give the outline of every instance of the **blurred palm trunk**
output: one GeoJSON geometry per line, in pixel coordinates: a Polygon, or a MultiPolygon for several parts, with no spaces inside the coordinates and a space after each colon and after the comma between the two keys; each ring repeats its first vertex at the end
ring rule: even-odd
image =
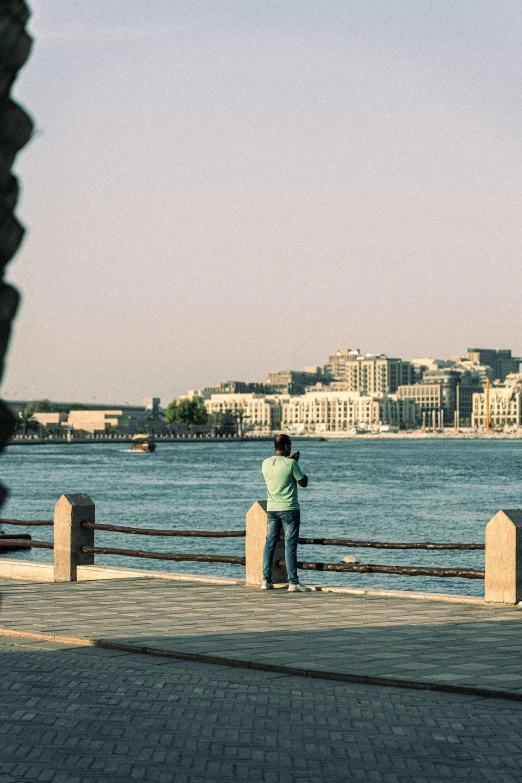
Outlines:
{"type": "MultiPolygon", "coordinates": [[[[0,381],[3,375],[13,319],[16,314],[20,297],[18,291],[5,281],[6,266],[16,253],[23,239],[24,229],[14,214],[19,194],[18,180],[11,172],[17,154],[30,140],[33,130],[33,122],[26,112],[11,98],[11,89],[19,71],[28,59],[33,41],[26,29],[30,13],[24,0],[0,0],[0,381]]],[[[14,413],[0,400],[0,452],[14,432],[17,423],[14,413]]],[[[6,488],[0,485],[0,506],[6,495],[6,488]]]]}

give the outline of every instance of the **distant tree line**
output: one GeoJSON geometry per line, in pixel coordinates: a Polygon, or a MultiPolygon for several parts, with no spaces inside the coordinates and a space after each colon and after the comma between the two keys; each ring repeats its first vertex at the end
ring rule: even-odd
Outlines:
{"type": "MultiPolygon", "coordinates": [[[[181,423],[187,425],[206,425],[209,418],[206,408],[196,398],[190,399],[184,398],[180,400],[172,399],[167,408],[165,418],[167,423],[181,423]]],[[[20,415],[19,428],[24,434],[37,431],[40,426],[34,415],[40,413],[53,413],[87,409],[88,406],[81,403],[71,403],[66,405],[58,406],[47,399],[39,399],[29,401],[20,415]]],[[[109,425],[108,432],[116,433],[120,429],[109,425]]]]}
{"type": "MultiPolygon", "coordinates": [[[[24,417],[28,419],[32,417],[34,413],[48,413],[59,412],[60,408],[52,403],[49,399],[40,399],[29,401],[23,412],[24,417]]],[[[82,410],[88,407],[82,403],[71,403],[67,405],[67,410],[82,410]]]]}
{"type": "Polygon", "coordinates": [[[206,425],[208,418],[208,414],[204,404],[198,402],[196,398],[190,399],[184,398],[178,401],[174,399],[168,405],[166,411],[166,421],[170,423],[180,423],[196,425],[206,425]]]}

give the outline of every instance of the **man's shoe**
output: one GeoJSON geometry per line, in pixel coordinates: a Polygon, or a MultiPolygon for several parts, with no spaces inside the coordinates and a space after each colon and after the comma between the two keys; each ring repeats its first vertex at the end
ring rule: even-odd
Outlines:
{"type": "Polygon", "coordinates": [[[288,587],[288,592],[310,592],[312,588],[299,584],[301,583],[291,583],[288,587]]]}
{"type": "Polygon", "coordinates": [[[269,590],[274,589],[274,587],[273,583],[266,580],[263,580],[261,587],[262,590],[269,590]]]}

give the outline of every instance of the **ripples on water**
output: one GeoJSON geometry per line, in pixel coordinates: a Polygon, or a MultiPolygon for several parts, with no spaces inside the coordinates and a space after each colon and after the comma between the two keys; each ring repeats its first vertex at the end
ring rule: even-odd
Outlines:
{"type": "MultiPolygon", "coordinates": [[[[400,541],[483,542],[485,525],[499,508],[522,508],[522,441],[470,441],[356,440],[299,443],[302,467],[311,479],[307,490],[301,490],[302,535],[400,541]]],[[[131,453],[120,444],[81,444],[66,446],[11,446],[1,458],[2,479],[12,493],[1,514],[6,518],[52,518],[54,504],[62,493],[85,492],[96,502],[97,522],[161,528],[244,529],[246,512],[254,500],[266,497],[260,469],[262,460],[272,453],[271,443],[205,443],[159,443],[155,454],[131,453]]],[[[299,559],[338,562],[347,554],[355,554],[362,562],[483,568],[483,552],[397,551],[301,546],[299,559]]],[[[483,581],[376,575],[302,572],[302,581],[395,589],[422,590],[482,595],[483,581]]],[[[147,538],[96,531],[96,545],[124,548],[141,548],[156,551],[244,554],[243,539],[181,539],[147,538]]],[[[244,568],[231,565],[163,562],[111,556],[97,556],[97,562],[122,566],[243,577],[244,568]]],[[[16,554],[17,558],[50,560],[53,554],[45,549],[16,554]]],[[[34,538],[46,539],[46,527],[33,532],[34,538]]]]}

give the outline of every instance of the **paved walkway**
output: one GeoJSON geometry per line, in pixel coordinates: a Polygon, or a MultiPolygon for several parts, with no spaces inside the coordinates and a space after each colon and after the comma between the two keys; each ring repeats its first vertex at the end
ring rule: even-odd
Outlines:
{"type": "MultiPolygon", "coordinates": [[[[474,780],[480,783],[519,783],[522,776],[522,703],[440,693],[368,686],[180,661],[95,648],[0,637],[2,672],[0,695],[0,783],[231,783],[437,783],[474,780]]],[[[60,591],[54,591],[54,617],[61,614],[60,591]]],[[[93,591],[82,596],[96,598],[93,591]]]]}
{"type": "Polygon", "coordinates": [[[189,658],[319,676],[340,676],[352,681],[451,689],[466,693],[487,693],[522,699],[522,609],[387,597],[342,595],[327,593],[290,594],[283,590],[265,591],[233,585],[218,585],[139,578],[65,584],[1,583],[0,628],[48,635],[52,637],[104,641],[111,646],[125,645],[138,650],[164,651],[189,658]]]}

